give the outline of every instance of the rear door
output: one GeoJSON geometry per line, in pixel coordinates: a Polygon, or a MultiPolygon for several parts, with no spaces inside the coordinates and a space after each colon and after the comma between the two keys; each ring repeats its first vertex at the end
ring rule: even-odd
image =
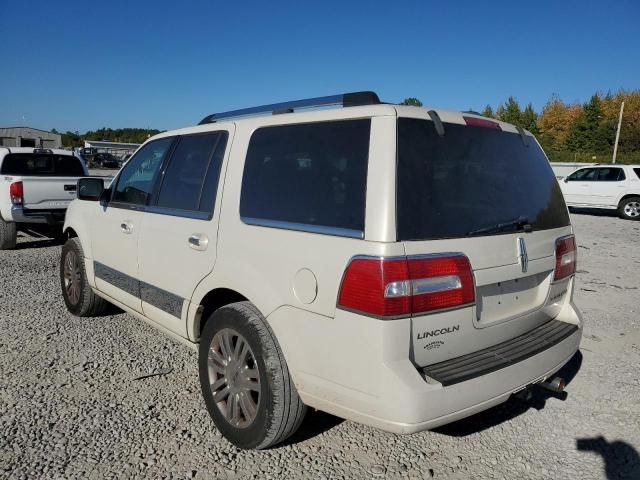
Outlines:
{"type": "Polygon", "coordinates": [[[482,349],[522,334],[554,318],[559,312],[557,305],[568,291],[567,282],[553,283],[556,240],[571,233],[568,213],[557,181],[544,154],[533,137],[524,138],[517,133],[490,126],[468,126],[463,123],[444,123],[444,135],[439,135],[431,120],[398,118],[397,214],[397,234],[408,256],[442,253],[462,253],[469,258],[475,280],[475,306],[412,317],[414,361],[422,366],[482,349]]]}
{"type": "Polygon", "coordinates": [[[622,194],[626,185],[626,177],[623,168],[617,167],[598,167],[597,181],[591,182],[589,204],[596,205],[617,206],[617,200],[622,194]]]}
{"type": "Polygon", "coordinates": [[[168,154],[174,141],[173,137],[167,137],[150,142],[141,147],[112,183],[111,199],[105,204],[98,204],[96,211],[91,217],[91,235],[96,287],[102,292],[139,312],[142,312],[137,252],[142,216],[154,190],[163,160],[168,154]]]}
{"type": "Polygon", "coordinates": [[[138,248],[140,291],[143,312],[146,316],[168,329],[182,336],[187,337],[185,319],[189,301],[197,285],[213,268],[216,258],[218,211],[216,199],[221,193],[218,186],[222,164],[234,133],[230,127],[217,131],[179,136],[170,159],[166,162],[161,173],[159,187],[145,214],[141,227],[138,248]]]}

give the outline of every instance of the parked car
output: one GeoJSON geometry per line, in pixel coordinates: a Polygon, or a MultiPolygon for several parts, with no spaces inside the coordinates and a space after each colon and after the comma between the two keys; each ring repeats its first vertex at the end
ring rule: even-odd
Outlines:
{"type": "Polygon", "coordinates": [[[16,148],[0,147],[0,250],[15,248],[18,229],[27,227],[32,228],[43,227],[47,234],[51,230],[59,230],[62,226],[67,205],[76,197],[76,184],[78,179],[88,174],[83,162],[70,151],[64,150],[39,149],[23,147],[16,148]]]}
{"type": "Polygon", "coordinates": [[[603,209],[617,210],[619,216],[624,219],[635,220],[640,220],[640,165],[600,165],[577,169],[561,181],[561,188],[568,206],[573,207],[585,207],[603,209]]]}
{"type": "Polygon", "coordinates": [[[93,157],[91,162],[93,167],[101,168],[116,169],[120,167],[121,163],[119,159],[113,155],[109,153],[96,153],[93,157]]]}
{"type": "Polygon", "coordinates": [[[509,124],[464,113],[379,103],[377,95],[367,91],[209,115],[197,126],[162,133],[145,142],[107,188],[98,178],[82,179],[64,225],[69,238],[62,251],[60,273],[62,295],[69,311],[78,316],[98,315],[110,302],[198,350],[200,381],[205,404],[216,426],[229,441],[242,448],[265,448],[284,440],[298,429],[308,406],[392,432],[408,434],[432,428],[490,408],[536,382],[559,391],[564,381],[554,375],[578,350],[583,328],[581,316],[572,299],[577,247],[560,187],[539,144],[530,133],[509,124]]]}

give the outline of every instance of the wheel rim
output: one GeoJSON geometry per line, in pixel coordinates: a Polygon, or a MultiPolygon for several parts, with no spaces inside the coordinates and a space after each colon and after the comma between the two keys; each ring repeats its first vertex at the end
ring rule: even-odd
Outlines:
{"type": "Polygon", "coordinates": [[[65,291],[68,299],[74,306],[80,301],[80,278],[81,280],[80,267],[78,257],[75,252],[69,251],[65,257],[64,268],[64,281],[65,291]]]}
{"type": "Polygon", "coordinates": [[[233,329],[225,328],[215,334],[209,349],[208,360],[208,371],[210,384],[216,406],[227,421],[236,428],[245,428],[252,424],[257,415],[260,399],[260,379],[257,362],[251,349],[245,338],[233,329]]]}
{"type": "Polygon", "coordinates": [[[639,202],[633,201],[635,202],[630,202],[625,205],[624,207],[624,211],[626,215],[630,217],[635,217],[633,218],[640,216],[640,202],[639,202]]]}

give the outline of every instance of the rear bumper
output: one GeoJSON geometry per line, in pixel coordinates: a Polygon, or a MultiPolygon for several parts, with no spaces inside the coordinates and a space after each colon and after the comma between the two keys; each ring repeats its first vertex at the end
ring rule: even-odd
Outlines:
{"type": "Polygon", "coordinates": [[[269,320],[280,342],[302,400],[308,405],[341,417],[395,433],[408,434],[430,429],[469,416],[505,401],[513,394],[532,384],[543,381],[567,363],[578,350],[583,330],[581,315],[572,302],[567,302],[554,322],[569,326],[555,343],[550,342],[525,358],[516,358],[494,370],[447,385],[427,376],[410,361],[411,356],[407,339],[411,337],[409,322],[399,321],[376,322],[345,312],[330,321],[314,318],[307,323],[299,311],[290,323],[281,312],[270,316],[269,320]],[[299,335],[308,327],[309,341],[299,335]],[[317,333],[313,331],[312,323],[319,325],[317,333]]]}
{"type": "Polygon", "coordinates": [[[25,209],[20,206],[13,206],[11,209],[11,217],[13,222],[27,224],[37,224],[60,225],[64,223],[66,209],[42,210],[33,210],[25,209]]]}

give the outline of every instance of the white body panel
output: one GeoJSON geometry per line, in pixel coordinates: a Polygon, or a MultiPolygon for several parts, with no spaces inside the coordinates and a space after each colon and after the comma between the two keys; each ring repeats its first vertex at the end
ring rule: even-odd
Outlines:
{"type": "MultiPolygon", "coordinates": [[[[299,394],[306,404],[340,416],[399,433],[415,432],[466,416],[505,400],[512,393],[555,372],[577,351],[582,331],[581,317],[572,302],[573,279],[553,284],[556,239],[572,233],[571,227],[526,233],[434,241],[400,242],[396,240],[396,124],[398,116],[429,119],[426,108],[377,105],[258,117],[204,125],[161,134],[153,139],[224,129],[235,130],[222,164],[215,209],[211,220],[199,220],[141,211],[112,209],[97,202],[73,201],[64,228],[75,230],[85,250],[88,273],[98,261],[184,300],[178,317],[126,293],[104,280],[90,280],[97,292],[174,335],[191,342],[199,341],[201,306],[207,295],[220,289],[232,290],[252,302],[268,321],[280,345],[299,394]],[[372,118],[367,176],[364,239],[247,224],[241,219],[239,207],[245,158],[252,133],[259,127],[361,118],[372,118]],[[343,272],[355,255],[386,256],[422,255],[434,252],[462,252],[469,257],[475,277],[477,303],[470,307],[411,318],[382,320],[336,308],[343,272]],[[557,345],[526,360],[488,375],[447,387],[420,374],[419,367],[473,352],[520,335],[551,319],[579,326],[575,333],[557,345]],[[415,334],[423,330],[460,324],[460,335],[441,348],[428,350],[415,334]],[[518,261],[517,237],[525,237],[530,259],[529,270],[525,273],[518,261]],[[209,238],[206,250],[193,250],[187,241],[193,233],[209,238]],[[123,235],[119,225],[128,221],[133,225],[133,234],[123,235]]],[[[443,122],[465,125],[462,113],[437,110],[443,122]]],[[[518,133],[516,127],[499,122],[503,131],[518,133]]]]}

